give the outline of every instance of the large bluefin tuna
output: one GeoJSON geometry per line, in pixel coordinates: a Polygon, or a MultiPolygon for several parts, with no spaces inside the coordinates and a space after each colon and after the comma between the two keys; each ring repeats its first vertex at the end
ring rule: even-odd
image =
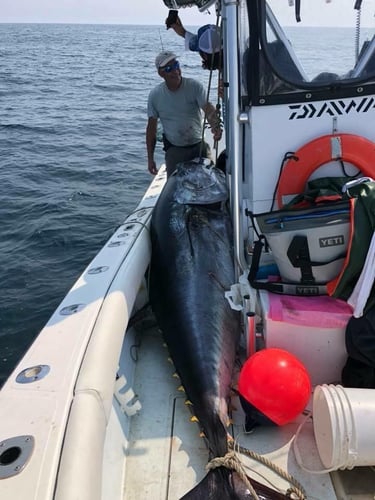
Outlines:
{"type": "MultiPolygon", "coordinates": [[[[232,224],[227,208],[227,192],[225,176],[218,168],[193,161],[179,165],[175,174],[168,179],[154,210],[151,223],[152,253],[150,272],[150,299],[153,310],[188,398],[193,405],[194,412],[207,439],[210,458],[226,456],[228,449],[227,432],[228,416],[228,401],[232,383],[233,370],[240,333],[240,320],[239,313],[231,309],[223,293],[235,282],[232,242],[232,224]]],[[[243,483],[235,478],[233,472],[223,466],[210,471],[196,487],[185,495],[184,499],[204,500],[249,499],[250,495],[243,483]]],[[[264,487],[261,498],[286,498],[277,493],[264,487]]]]}

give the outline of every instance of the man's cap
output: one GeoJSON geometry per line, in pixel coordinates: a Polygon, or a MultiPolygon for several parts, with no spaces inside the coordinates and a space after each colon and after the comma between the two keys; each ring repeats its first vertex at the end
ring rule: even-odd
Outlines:
{"type": "Polygon", "coordinates": [[[198,29],[197,35],[192,36],[189,42],[189,49],[192,51],[199,51],[204,52],[208,54],[212,54],[221,51],[221,43],[220,28],[214,25],[205,25],[198,29]]]}
{"type": "Polygon", "coordinates": [[[173,52],[169,51],[163,51],[159,53],[155,59],[155,65],[157,69],[166,65],[177,57],[173,52]]]}

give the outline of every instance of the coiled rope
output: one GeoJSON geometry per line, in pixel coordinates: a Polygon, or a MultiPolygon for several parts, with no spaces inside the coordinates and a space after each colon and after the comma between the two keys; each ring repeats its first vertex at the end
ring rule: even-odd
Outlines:
{"type": "Polygon", "coordinates": [[[244,467],[234,451],[230,451],[223,457],[217,457],[211,460],[206,466],[206,470],[212,470],[219,467],[224,467],[230,470],[233,470],[238,473],[238,474],[249,490],[251,494],[255,500],[260,500],[256,492],[248,478],[244,467]]]}
{"type": "Polygon", "coordinates": [[[292,486],[285,493],[287,497],[302,500],[306,500],[306,493],[302,485],[290,474],[263,456],[251,450],[249,450],[237,444],[233,440],[229,440],[228,444],[230,451],[223,457],[218,457],[214,458],[207,464],[206,469],[211,470],[220,467],[225,467],[230,470],[236,471],[247,487],[255,500],[259,500],[259,496],[257,494],[248,477],[244,466],[236,454],[240,453],[263,464],[275,472],[281,477],[289,482],[292,486]]]}

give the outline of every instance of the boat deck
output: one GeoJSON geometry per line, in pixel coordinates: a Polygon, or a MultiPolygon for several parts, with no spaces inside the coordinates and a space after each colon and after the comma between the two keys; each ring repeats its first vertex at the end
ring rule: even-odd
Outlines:
{"type": "Polygon", "coordinates": [[[131,418],[125,475],[125,500],[131,500],[152,498],[178,499],[204,476],[207,459],[207,448],[203,439],[199,437],[199,428],[189,421],[189,411],[186,407],[184,393],[178,390],[178,379],[173,377],[174,371],[172,363],[168,361],[168,352],[156,327],[153,327],[143,332],[136,365],[134,392],[139,395],[141,410],[131,418]]]}
{"type": "MultiPolygon", "coordinates": [[[[184,393],[179,390],[179,380],[173,376],[174,368],[168,357],[168,351],[156,326],[149,317],[147,326],[142,326],[141,331],[133,331],[134,337],[127,335],[129,341],[134,343],[131,351],[135,369],[133,386],[134,396],[132,403],[140,407],[139,411],[129,419],[127,441],[124,445],[126,455],[123,500],[158,499],[176,500],[192,488],[204,475],[208,457],[205,441],[200,437],[198,425],[190,421],[191,413],[185,403],[184,393]]],[[[336,484],[334,489],[329,473],[314,475],[302,469],[296,461],[293,444],[297,432],[297,446],[305,469],[318,470],[323,469],[314,441],[312,421],[303,414],[293,423],[280,427],[256,428],[250,435],[244,432],[244,417],[239,402],[234,399],[233,423],[230,430],[237,443],[246,448],[262,455],[298,481],[304,487],[308,499],[327,500],[342,498],[361,500],[373,498],[375,487],[375,475],[370,468],[358,468],[352,471],[343,471],[331,475],[336,484]],[[353,476],[360,474],[360,479],[352,481],[353,476]]],[[[288,481],[258,462],[241,454],[241,460],[250,477],[282,492],[291,487],[288,481]]],[[[129,360],[124,360],[129,367],[129,360]]]]}

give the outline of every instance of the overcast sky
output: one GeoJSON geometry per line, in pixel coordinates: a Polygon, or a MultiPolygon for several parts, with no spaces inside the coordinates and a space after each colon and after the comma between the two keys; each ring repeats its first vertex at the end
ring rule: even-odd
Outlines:
{"type": "MultiPolygon", "coordinates": [[[[41,23],[48,22],[66,23],[143,24],[164,24],[168,11],[162,0],[0,0],[0,22],[12,23],[17,22],[37,22],[41,23]]],[[[211,15],[201,12],[195,7],[179,11],[184,23],[188,25],[199,25],[209,23],[215,23],[215,9],[210,9],[211,15]]]]}
{"type": "MultiPolygon", "coordinates": [[[[143,24],[163,25],[169,11],[162,0],[0,0],[0,22],[53,23],[73,23],[143,24]]],[[[353,25],[353,18],[355,14],[353,10],[354,0],[315,0],[311,2],[301,2],[302,12],[308,12],[312,13],[311,21],[316,25],[353,25]],[[348,5],[352,8],[345,10],[349,17],[345,19],[343,5],[348,5]]],[[[214,6],[210,8],[211,14],[206,13],[200,13],[196,7],[180,9],[180,16],[184,24],[196,26],[208,23],[216,23],[214,6]]],[[[363,0],[363,7],[362,24],[374,26],[374,20],[375,0],[363,0]]],[[[288,23],[289,18],[293,20],[294,12],[292,8],[288,8],[288,0],[279,0],[273,4],[284,22],[288,23]]]]}

